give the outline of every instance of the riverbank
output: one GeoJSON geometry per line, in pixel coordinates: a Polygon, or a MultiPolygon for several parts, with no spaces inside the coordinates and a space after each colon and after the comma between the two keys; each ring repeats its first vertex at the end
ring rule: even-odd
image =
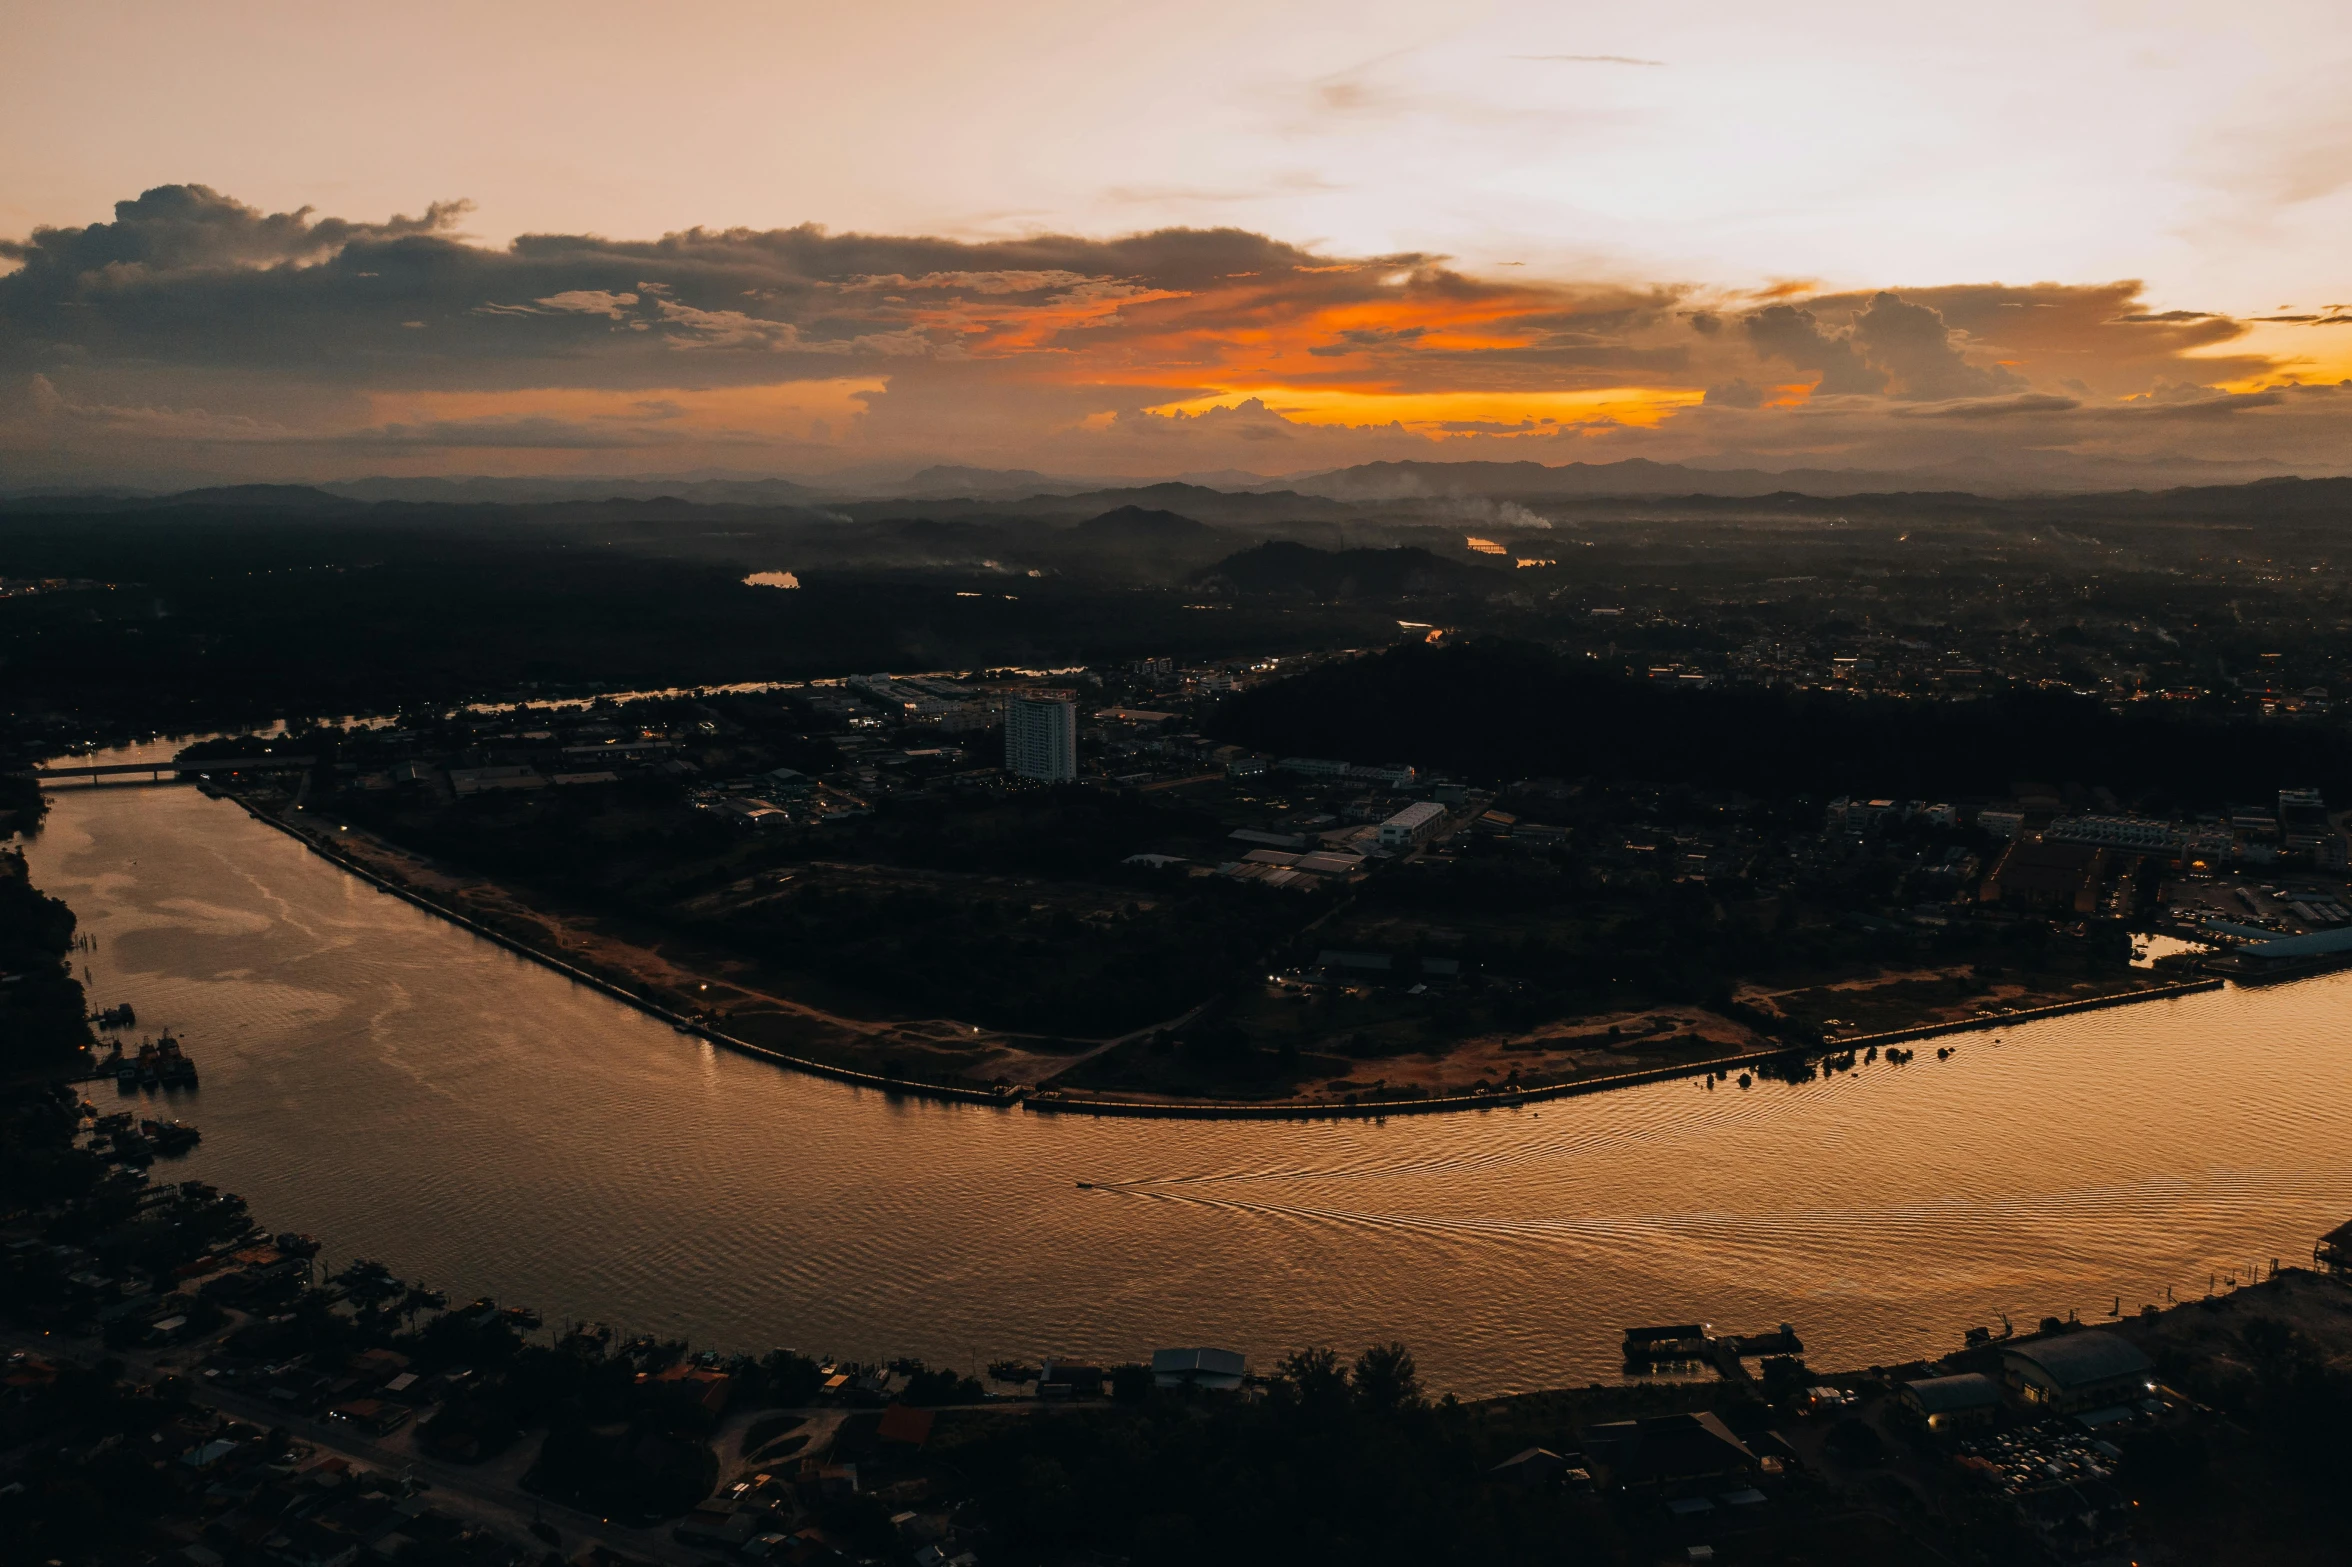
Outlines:
{"type": "MultiPolygon", "coordinates": [[[[1050,1082],[1070,1064],[1143,1042],[1155,1028],[1116,1040],[1075,1042],[1072,1056],[1020,1049],[1008,1038],[958,1023],[884,1024],[843,1017],[765,994],[757,998],[762,1007],[789,1008],[795,1021],[863,1043],[873,1053],[925,1044],[943,1032],[963,1048],[966,1028],[1002,1062],[1027,1069],[1030,1081],[978,1086],[868,1070],[777,1047],[674,1004],[689,984],[712,988],[654,952],[605,939],[594,946],[603,963],[546,947],[553,918],[535,911],[504,928],[454,906],[454,898],[421,891],[418,882],[435,879],[424,863],[371,835],[352,840],[291,822],[266,806],[223,792],[253,819],[285,834],[343,870],[433,915],[713,1044],[815,1076],[893,1094],[1051,1114],[1182,1120],[1319,1121],[1483,1111],[1681,1079],[1748,1079],[1804,1069],[1805,1063],[2014,1024],[2223,989],[2225,980],[2208,978],[2031,1006],[1805,1044],[1755,1044],[1755,1031],[1708,1013],[1706,1019],[1750,1047],[1700,1051],[1677,1061],[1616,1064],[1554,1082],[1487,1082],[1461,1092],[1372,1092],[1270,1101],[1113,1095],[1050,1082]],[[657,967],[663,979],[650,982],[642,967],[657,967]]],[[[721,978],[721,991],[750,994],[721,978]]],[[[1707,1042],[1706,1032],[1681,1037],[1707,1042]]]]}
{"type": "MultiPolygon", "coordinates": [[[[1315,1559],[1361,1515],[1417,1539],[1413,1560],[1528,1559],[1569,1540],[1590,1560],[1632,1567],[1704,1546],[1748,1559],[1885,1563],[1972,1559],[2063,1511],[2118,1548],[2162,1536],[2191,1560],[2230,1564],[2300,1559],[2289,1548],[2328,1536],[2334,1469],[2292,1461],[2341,1428],[2352,1292],[2345,1279],[2261,1262],[2170,1309],[2119,1295],[2102,1322],[2048,1299],[2040,1331],[1990,1340],[1942,1317],[1931,1348],[1866,1341],[1820,1371],[1797,1359],[1718,1363],[1720,1378],[1632,1376],[1434,1402],[1406,1342],[1378,1342],[1354,1358],[1311,1347],[1256,1359],[1247,1397],[1157,1386],[1138,1341],[1034,1396],[993,1397],[976,1379],[908,1357],[861,1363],[778,1350],[762,1356],[543,1320],[528,1308],[434,1292],[364,1260],[325,1278],[307,1239],[274,1241],[241,1202],[194,1183],[163,1192],[171,1283],[100,1309],[64,1257],[18,1271],[7,1302],[20,1355],[10,1365],[30,1431],[138,1439],[150,1400],[171,1404],[162,1482],[125,1493],[142,1526],[212,1519],[221,1476],[253,1477],[273,1519],[312,1515],[330,1532],[360,1527],[312,1493],[383,1495],[413,1533],[449,1517],[500,1537],[473,1541],[477,1567],[527,1567],[541,1543],[601,1547],[604,1567],[686,1562],[748,1511],[761,1531],[825,1540],[869,1560],[903,1559],[909,1536],[1050,1557],[1075,1545],[1147,1559],[1164,1529],[1127,1500],[1144,1493],[1246,1500],[1186,1527],[1239,1561],[1280,1535],[1275,1560],[1315,1559]],[[2054,1345],[2111,1358],[2133,1343],[2153,1362],[2124,1402],[2050,1411],[2022,1395],[2018,1367],[2045,1364],[2054,1345]],[[1919,1420],[1904,1384],[1972,1372],[1997,1400],[1978,1429],[1938,1431],[1919,1420]],[[1649,1477],[1628,1442],[1653,1430],[1684,1441],[1694,1422],[1713,1468],[1649,1477]],[[61,1377],[67,1341],[101,1336],[115,1368],[96,1380],[61,1377]],[[1444,1553],[1481,1528],[1476,1554],[1444,1553]]],[[[20,1208],[5,1238],[24,1242],[67,1228],[105,1255],[96,1184],[20,1208]]],[[[56,1442],[28,1441],[0,1469],[43,1503],[61,1495],[56,1442]]],[[[27,1504],[48,1551],[77,1517],[27,1504]]],[[[1586,1302],[1580,1325],[1615,1340],[1605,1309],[1586,1302]]],[[[56,1138],[73,1121],[36,1118],[56,1138]]]]}
{"type": "Polygon", "coordinates": [[[246,801],[227,795],[256,821],[284,833],[339,868],[384,892],[559,974],[668,1023],[680,1031],[800,1071],[852,1085],[968,1103],[1010,1104],[1013,1097],[985,1089],[909,1081],[798,1056],[737,1037],[669,1006],[626,982],[594,971],[483,922],[388,877],[364,861],[246,801]]]}
{"type": "Polygon", "coordinates": [[[2230,991],[1962,1036],[1950,1061],[1868,1062],[1801,1081],[1655,1083],[1507,1111],[1295,1121],[1016,1114],[827,1079],[678,1032],[670,1022],[371,885],[223,802],[175,790],[67,795],[33,852],[34,881],[71,902],[95,938],[93,993],[175,1027],[205,1071],[201,1096],[173,1110],[206,1132],[178,1172],[251,1197],[257,1214],[442,1285],[698,1343],[800,1346],[962,1363],[1053,1354],[1100,1365],[1155,1343],[1214,1343],[1264,1358],[1308,1342],[1349,1342],[1369,1313],[1415,1347],[1440,1389],[1489,1392],[1615,1377],[1613,1322],[1798,1320],[1821,1365],[1943,1347],[1958,1324],[2039,1317],[2200,1291],[2216,1263],[2293,1251],[2352,1211],[2350,978],[2230,991]],[[2196,1140],[2149,1135],[2197,1104],[2196,1140]],[[1296,1288],[1304,1273],[1353,1281],[1345,1293],[1296,1288]]]}

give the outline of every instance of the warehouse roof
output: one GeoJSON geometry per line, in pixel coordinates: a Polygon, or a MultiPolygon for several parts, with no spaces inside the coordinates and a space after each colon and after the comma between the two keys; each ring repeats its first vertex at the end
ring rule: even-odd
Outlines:
{"type": "Polygon", "coordinates": [[[2149,1370],[2153,1364],[2134,1344],[2111,1333],[2087,1331],[2007,1346],[2004,1355],[2039,1368],[2059,1389],[2081,1387],[2149,1370]]]}

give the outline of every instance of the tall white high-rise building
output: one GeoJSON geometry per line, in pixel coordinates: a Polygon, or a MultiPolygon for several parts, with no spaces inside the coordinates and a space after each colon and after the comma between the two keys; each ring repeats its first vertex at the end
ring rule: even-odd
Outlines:
{"type": "Polygon", "coordinates": [[[1076,725],[1074,701],[1057,692],[1014,693],[1008,697],[1005,716],[1006,772],[1011,776],[1041,782],[1070,782],[1076,779],[1075,739],[1076,725]]]}

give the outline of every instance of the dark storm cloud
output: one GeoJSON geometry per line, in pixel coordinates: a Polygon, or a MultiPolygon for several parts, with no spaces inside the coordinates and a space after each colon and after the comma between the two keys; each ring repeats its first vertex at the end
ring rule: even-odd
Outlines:
{"type": "Polygon", "coordinates": [[[1942,315],[1930,306],[1910,302],[1893,292],[1874,294],[1867,308],[1854,320],[1853,337],[1871,363],[1889,373],[1894,379],[1896,397],[1909,400],[1936,400],[1988,394],[2024,385],[2022,379],[2000,366],[1978,366],[1965,359],[1942,315]]]}
{"type": "MultiPolygon", "coordinates": [[[[0,416],[0,466],[18,474],[111,474],[140,457],[166,465],[195,450],[219,471],[314,476],[363,462],[389,469],[639,467],[895,455],[1120,474],[1263,464],[1266,471],[1425,455],[1694,458],[1821,465],[1988,464],[2059,450],[2112,463],[2262,449],[2266,460],[2342,468],[2352,389],[2290,384],[2316,369],[2230,348],[2247,323],[2195,310],[2149,310],[2138,282],[1947,285],[1818,295],[1803,283],[1739,295],[1680,285],[1473,276],[1426,254],[1333,258],[1238,229],[1175,229],[1102,240],[1049,234],[989,243],[792,229],[689,230],[645,241],[544,233],[492,248],[457,235],[458,204],[375,223],[262,211],[198,186],[171,186],[121,204],[111,221],[0,244],[0,416]]],[[[2346,320],[2334,304],[2298,326],[2346,320]]]]}
{"type": "Polygon", "coordinates": [[[311,208],[268,215],[200,185],[172,185],[153,188],[135,199],[115,203],[115,221],[78,228],[38,227],[27,242],[0,240],[0,256],[22,262],[32,283],[123,269],[146,271],[263,266],[313,260],[353,244],[447,231],[472,205],[464,201],[434,204],[419,218],[396,216],[380,224],[354,223],[332,217],[311,221],[311,208]]]}
{"type": "Polygon", "coordinates": [[[1749,315],[1744,323],[1759,354],[1822,373],[1814,392],[1825,395],[1887,393],[1903,401],[1933,401],[1986,395],[2025,385],[2023,379],[2003,367],[1976,365],[1965,356],[1956,333],[1938,310],[1889,291],[1879,291],[1841,327],[1826,324],[1835,317],[1815,307],[1775,304],[1749,315]]]}
{"type": "Polygon", "coordinates": [[[1827,330],[1812,311],[1795,305],[1776,304],[1750,314],[1743,323],[1759,355],[1783,360],[1798,368],[1822,372],[1814,391],[1821,395],[1877,394],[1885,389],[1889,379],[1887,373],[1867,363],[1849,332],[1827,330]]]}
{"type": "Polygon", "coordinates": [[[105,362],[298,370],[310,376],[380,385],[518,385],[547,380],[551,363],[606,384],[653,384],[677,375],[664,350],[699,350],[738,369],[705,363],[700,379],[765,381],[842,375],[844,360],[959,353],[987,340],[1003,310],[1026,308],[1048,332],[1059,317],[1100,321],[1125,297],[1212,287],[1237,271],[1289,270],[1318,260],[1291,246],[1238,230],[1169,230],[1105,241],[1055,236],[977,244],[944,239],[828,234],[820,229],[687,231],[652,241],[615,241],[592,235],[530,235],[501,250],[469,244],[448,232],[460,205],[372,224],[256,210],[201,186],[164,186],[118,206],[112,222],[41,231],[0,251],[21,265],[0,280],[0,365],[30,369],[105,362]]]}

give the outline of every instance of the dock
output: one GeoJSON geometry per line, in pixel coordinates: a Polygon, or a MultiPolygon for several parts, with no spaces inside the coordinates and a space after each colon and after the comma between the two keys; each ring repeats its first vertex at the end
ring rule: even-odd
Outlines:
{"type": "Polygon", "coordinates": [[[1790,1324],[1783,1322],[1776,1330],[1755,1334],[1717,1334],[1704,1322],[1627,1328],[1622,1349],[1628,1370],[1646,1372],[1662,1366],[1709,1365],[1728,1383],[1752,1380],[1744,1359],[1766,1356],[1801,1355],[1804,1343],[1790,1324]]]}

